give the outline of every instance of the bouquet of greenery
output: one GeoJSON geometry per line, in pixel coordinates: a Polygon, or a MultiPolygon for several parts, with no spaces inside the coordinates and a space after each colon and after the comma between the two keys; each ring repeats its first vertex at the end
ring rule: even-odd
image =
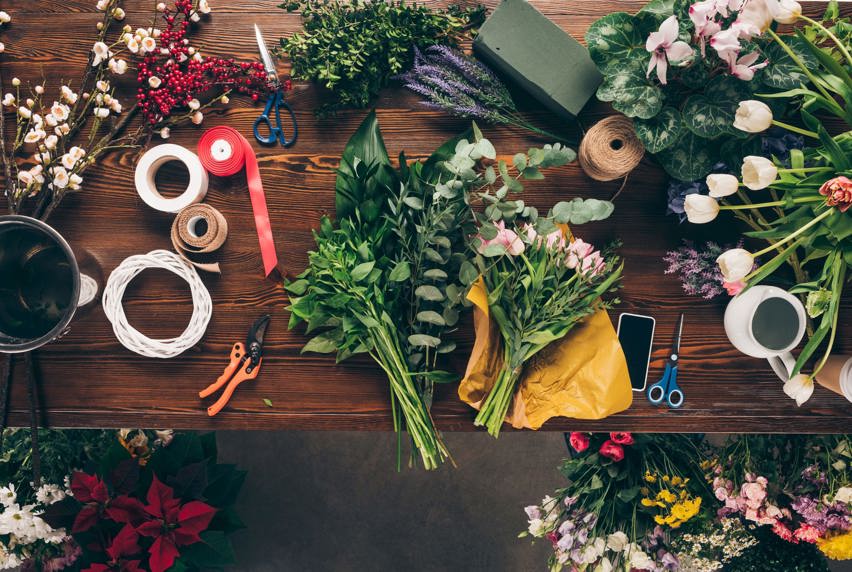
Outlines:
{"type": "Polygon", "coordinates": [[[824,365],[834,345],[843,288],[850,278],[848,268],[852,261],[852,211],[852,179],[852,130],[852,56],[849,52],[849,19],[838,19],[837,4],[829,5],[822,22],[800,17],[811,23],[791,37],[782,37],[770,31],[773,46],[785,53],[803,83],[783,92],[759,94],[763,98],[799,107],[804,129],[777,121],[770,106],[758,100],[740,101],[730,126],[744,136],[761,133],[773,126],[785,128],[804,136],[812,145],[790,151],[789,163],[777,157],[749,155],[742,161],[740,178],[730,174],[710,174],[707,179],[710,195],[687,195],[684,206],[688,219],[695,223],[710,222],[723,210],[730,210],[752,228],[745,236],[768,241],[768,246],[755,252],[738,247],[722,253],[717,260],[726,282],[744,288],[757,284],[772,275],[786,262],[793,268],[796,284],[789,292],[803,295],[809,317],[820,320],[799,356],[784,391],[801,406],[813,393],[813,379],[824,365]],[[845,122],[847,131],[833,136],[812,111],[830,112],[845,122]],[[799,373],[827,337],[823,356],[808,375],[799,373]],[[768,256],[759,269],[754,268],[756,257],[768,256]]]}
{"type": "Polygon", "coordinates": [[[407,70],[414,61],[414,50],[434,45],[455,45],[469,28],[478,26],[484,19],[485,7],[461,8],[453,5],[444,11],[401,1],[380,1],[358,0],[344,2],[336,0],[291,0],[279,5],[289,12],[300,11],[304,22],[304,30],[280,41],[279,53],[287,55],[291,61],[293,78],[301,80],[313,81],[330,91],[335,101],[320,107],[317,114],[324,115],[346,107],[364,108],[390,82],[391,78],[407,70]]]}
{"type": "Polygon", "coordinates": [[[562,338],[582,319],[599,309],[608,307],[614,302],[602,302],[599,297],[615,288],[621,275],[622,266],[616,256],[604,257],[590,245],[579,239],[569,240],[562,229],[557,229],[546,235],[539,235],[532,225],[509,228],[501,220],[497,225],[497,234],[491,238],[480,235],[475,241],[478,253],[474,261],[481,273],[488,296],[489,312],[499,327],[503,344],[503,361],[496,381],[483,402],[475,421],[477,426],[485,426],[490,434],[497,437],[511,403],[525,363],[551,343],[562,338]]]}
{"type": "Polygon", "coordinates": [[[694,459],[697,443],[687,435],[634,435],[629,433],[592,434],[570,433],[570,445],[574,451],[573,458],[564,461],[561,470],[568,481],[567,487],[557,491],[555,497],[546,497],[541,505],[526,507],[529,524],[528,531],[520,535],[549,539],[555,548],[550,563],[550,570],[557,572],[564,568],[590,570],[677,570],[678,560],[670,547],[670,538],[675,531],[703,521],[702,496],[705,490],[700,479],[691,478],[693,471],[684,461],[694,459]]]}

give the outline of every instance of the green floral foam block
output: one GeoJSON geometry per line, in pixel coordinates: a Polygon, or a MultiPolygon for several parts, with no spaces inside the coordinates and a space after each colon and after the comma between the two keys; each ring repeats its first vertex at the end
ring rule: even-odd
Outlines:
{"type": "Polygon", "coordinates": [[[532,6],[525,0],[504,0],[482,26],[474,43],[474,50],[481,59],[521,86],[542,104],[555,113],[567,118],[576,116],[596,91],[603,78],[584,47],[532,6]]]}

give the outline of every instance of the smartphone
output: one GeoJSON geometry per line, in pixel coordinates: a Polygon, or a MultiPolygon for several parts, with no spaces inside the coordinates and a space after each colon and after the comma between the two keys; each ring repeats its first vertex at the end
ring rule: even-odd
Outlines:
{"type": "Polygon", "coordinates": [[[617,334],[626,358],[631,385],[634,391],[645,391],[655,328],[655,319],[649,316],[627,313],[622,313],[619,317],[617,334]]]}

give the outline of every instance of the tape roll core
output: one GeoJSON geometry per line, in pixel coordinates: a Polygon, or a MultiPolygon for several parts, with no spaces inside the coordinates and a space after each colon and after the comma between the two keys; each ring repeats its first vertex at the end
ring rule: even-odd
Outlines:
{"type": "Polygon", "coordinates": [[[197,155],[190,150],[175,144],[164,144],[152,148],[143,155],[137,164],[135,172],[135,185],[140,198],[150,207],[162,212],[176,213],[187,207],[203,200],[206,195],[208,187],[208,175],[197,155]],[[185,191],[177,197],[171,198],[164,197],[157,189],[155,179],[157,171],[165,164],[172,161],[178,161],[184,164],[189,174],[189,182],[185,191]]]}

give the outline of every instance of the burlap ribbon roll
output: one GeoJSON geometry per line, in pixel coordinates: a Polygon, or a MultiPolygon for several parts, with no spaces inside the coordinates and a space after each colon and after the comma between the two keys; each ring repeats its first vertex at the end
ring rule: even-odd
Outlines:
{"type": "Polygon", "coordinates": [[[642,158],[645,150],[643,145],[635,133],[632,121],[623,115],[615,115],[606,118],[594,125],[586,134],[581,142],[578,153],[578,159],[583,170],[590,177],[599,181],[612,181],[626,176],[638,165],[642,158]]]}
{"type": "Polygon", "coordinates": [[[191,259],[190,255],[210,253],[214,252],[222,246],[227,238],[228,232],[227,221],[219,211],[210,205],[201,203],[186,207],[178,213],[172,225],[171,232],[171,240],[175,250],[181,258],[201,270],[217,273],[221,273],[219,263],[200,263],[191,259]],[[206,226],[203,232],[199,232],[203,222],[206,226]]]}

